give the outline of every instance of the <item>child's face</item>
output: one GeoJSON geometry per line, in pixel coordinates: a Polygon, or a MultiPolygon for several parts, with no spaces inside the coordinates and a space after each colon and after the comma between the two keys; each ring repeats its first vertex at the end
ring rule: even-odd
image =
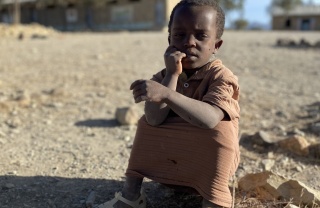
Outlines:
{"type": "Polygon", "coordinates": [[[179,8],[175,11],[171,27],[169,40],[170,44],[188,56],[182,59],[182,64],[184,69],[195,69],[207,64],[212,56],[218,49],[222,45],[222,40],[216,40],[216,12],[213,8],[206,6],[192,6],[190,7],[184,6],[179,8]]]}

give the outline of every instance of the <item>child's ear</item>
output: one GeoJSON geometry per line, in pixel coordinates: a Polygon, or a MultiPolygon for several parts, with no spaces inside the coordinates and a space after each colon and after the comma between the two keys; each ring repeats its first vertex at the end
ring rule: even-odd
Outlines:
{"type": "Polygon", "coordinates": [[[214,54],[217,53],[218,49],[220,48],[223,43],[223,40],[220,39],[215,42],[214,50],[214,54]]]}
{"type": "Polygon", "coordinates": [[[170,33],[168,36],[168,42],[170,46],[170,33]]]}

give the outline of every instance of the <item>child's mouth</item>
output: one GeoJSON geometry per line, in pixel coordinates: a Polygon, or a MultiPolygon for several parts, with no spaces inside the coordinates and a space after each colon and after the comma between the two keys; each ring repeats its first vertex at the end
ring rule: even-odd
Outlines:
{"type": "Polygon", "coordinates": [[[190,58],[193,57],[197,57],[197,55],[193,53],[186,53],[186,57],[190,58]]]}
{"type": "Polygon", "coordinates": [[[195,61],[197,58],[197,56],[192,54],[186,54],[186,57],[183,59],[186,61],[195,61]]]}
{"type": "Polygon", "coordinates": [[[189,51],[186,51],[185,53],[187,57],[197,57],[197,54],[193,52],[189,51]]]}

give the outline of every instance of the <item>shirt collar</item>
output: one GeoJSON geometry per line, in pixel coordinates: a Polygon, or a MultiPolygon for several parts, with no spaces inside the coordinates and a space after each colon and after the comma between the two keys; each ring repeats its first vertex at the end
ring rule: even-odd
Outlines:
{"type": "Polygon", "coordinates": [[[185,72],[182,72],[179,76],[179,80],[183,82],[185,82],[191,80],[199,80],[203,79],[210,70],[213,67],[218,64],[221,64],[221,60],[217,59],[214,56],[214,59],[210,59],[208,63],[203,66],[192,75],[191,77],[187,78],[187,76],[185,72]]]}

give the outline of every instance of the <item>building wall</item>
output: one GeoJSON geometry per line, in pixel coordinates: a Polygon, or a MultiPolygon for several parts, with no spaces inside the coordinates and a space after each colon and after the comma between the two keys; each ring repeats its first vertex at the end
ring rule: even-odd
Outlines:
{"type": "MultiPolygon", "coordinates": [[[[131,30],[144,30],[153,29],[155,26],[155,0],[143,0],[131,2],[127,0],[119,0],[119,3],[115,4],[110,4],[105,7],[103,12],[100,8],[100,13],[105,12],[106,14],[103,19],[96,19],[96,21],[100,21],[100,25],[104,23],[105,29],[116,30],[126,29],[131,30]]],[[[101,13],[99,16],[102,17],[101,13]]]]}
{"type": "Polygon", "coordinates": [[[95,30],[166,30],[172,8],[181,0],[118,0],[112,3],[102,5],[98,7],[93,5],[89,6],[78,0],[72,5],[52,5],[40,8],[36,8],[35,3],[26,3],[21,5],[21,22],[25,24],[35,22],[46,26],[50,26],[56,29],[64,31],[74,31],[90,29],[95,30]]]}
{"type": "Polygon", "coordinates": [[[313,16],[292,16],[288,17],[284,16],[274,16],[272,19],[272,26],[273,30],[306,30],[319,31],[320,29],[320,15],[317,15],[313,16]]]}

